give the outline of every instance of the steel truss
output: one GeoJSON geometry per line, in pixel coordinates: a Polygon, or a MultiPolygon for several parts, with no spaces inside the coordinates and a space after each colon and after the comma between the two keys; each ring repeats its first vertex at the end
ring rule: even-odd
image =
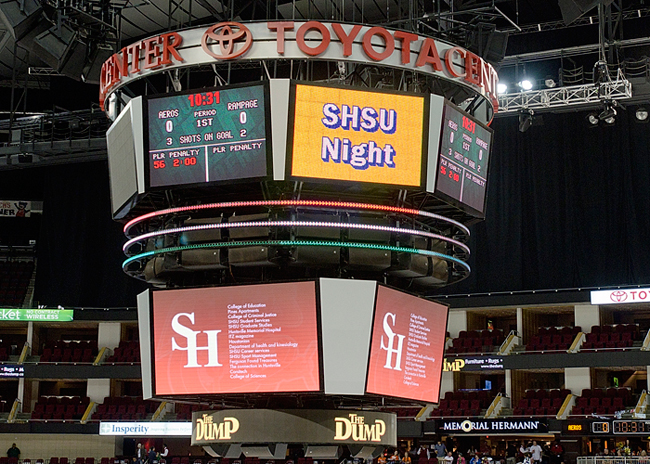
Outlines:
{"type": "Polygon", "coordinates": [[[593,84],[586,84],[508,94],[500,95],[498,114],[518,112],[522,110],[549,110],[561,107],[568,107],[587,106],[609,101],[630,99],[632,95],[632,85],[623,75],[622,71],[618,69],[616,80],[593,84]]]}

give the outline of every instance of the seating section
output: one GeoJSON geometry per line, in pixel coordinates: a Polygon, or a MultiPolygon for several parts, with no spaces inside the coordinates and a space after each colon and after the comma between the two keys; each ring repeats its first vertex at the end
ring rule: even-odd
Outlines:
{"type": "Polygon", "coordinates": [[[526,347],[526,352],[553,351],[565,351],[569,349],[576,336],[581,330],[580,326],[572,327],[568,326],[562,327],[540,327],[536,335],[532,336],[526,347]]]}
{"type": "Polygon", "coordinates": [[[618,324],[614,325],[592,326],[591,333],[586,334],[586,340],[581,347],[581,351],[586,350],[609,349],[623,349],[632,347],[635,341],[641,340],[641,335],[637,324],[618,324]]]}
{"type": "Polygon", "coordinates": [[[25,299],[30,280],[34,270],[34,261],[0,261],[0,306],[5,307],[21,307],[25,299]]]}
{"type": "Polygon", "coordinates": [[[407,407],[403,408],[384,408],[380,411],[384,412],[396,414],[398,420],[413,420],[417,415],[420,412],[421,408],[410,408],[407,407]]]}
{"type": "Polygon", "coordinates": [[[175,406],[176,420],[192,421],[192,413],[198,411],[210,409],[209,405],[205,404],[195,404],[193,405],[181,403],[177,403],[175,406]]]}
{"type": "Polygon", "coordinates": [[[69,421],[80,420],[85,412],[90,401],[87,397],[82,398],[78,396],[41,396],[38,400],[31,415],[31,420],[40,420],[69,421]]]}
{"type": "Polygon", "coordinates": [[[140,363],[140,350],[138,341],[126,341],[122,340],[118,347],[113,350],[113,354],[106,359],[106,363],[140,363]]]}
{"type": "Polygon", "coordinates": [[[492,353],[497,351],[505,339],[505,335],[501,329],[490,330],[487,329],[483,330],[479,330],[461,331],[458,338],[452,339],[452,346],[447,348],[446,353],[451,354],[478,353],[492,353]]]}
{"type": "Polygon", "coordinates": [[[520,399],[513,411],[513,416],[556,416],[566,398],[571,392],[567,389],[554,389],[550,390],[538,389],[530,389],[526,391],[525,398],[520,399]]]}
{"type": "Polygon", "coordinates": [[[95,412],[92,416],[91,420],[144,420],[156,411],[160,403],[155,401],[147,400],[143,400],[142,397],[106,397],[103,403],[98,405],[95,412]]]}
{"type": "Polygon", "coordinates": [[[95,359],[98,353],[97,341],[49,341],[45,343],[40,360],[41,363],[92,363],[95,359]]]}
{"type": "Polygon", "coordinates": [[[623,388],[584,389],[580,397],[577,398],[574,406],[571,412],[571,416],[592,415],[590,414],[605,415],[612,415],[616,412],[621,410],[628,409],[635,406],[636,402],[629,388],[621,387],[623,388]]]}
{"type": "Polygon", "coordinates": [[[478,416],[482,410],[487,409],[490,405],[495,396],[485,389],[480,391],[462,392],[447,392],[444,398],[440,402],[438,408],[431,412],[432,417],[469,417],[478,416]]]}
{"type": "Polygon", "coordinates": [[[0,342],[0,362],[3,362],[8,361],[9,357],[12,353],[12,347],[10,343],[6,342],[0,342]]]}

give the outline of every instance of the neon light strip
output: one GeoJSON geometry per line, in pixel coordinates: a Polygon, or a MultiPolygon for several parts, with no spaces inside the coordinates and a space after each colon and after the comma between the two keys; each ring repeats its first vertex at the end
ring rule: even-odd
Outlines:
{"type": "Polygon", "coordinates": [[[127,241],[123,246],[124,253],[127,254],[129,249],[134,243],[151,238],[165,235],[192,231],[231,228],[254,227],[313,227],[336,228],[345,228],[367,230],[375,230],[389,232],[402,233],[432,238],[448,242],[462,248],[466,253],[470,253],[469,247],[463,243],[445,236],[425,231],[395,227],[365,224],[310,221],[254,221],[250,222],[217,223],[166,229],[141,235],[127,241]]]}
{"type": "Polygon", "coordinates": [[[455,257],[432,251],[403,247],[363,243],[350,242],[322,241],[307,241],[301,240],[297,241],[285,240],[271,240],[267,241],[245,241],[214,243],[207,244],[172,247],[147,252],[132,256],[123,262],[122,267],[124,269],[131,263],[145,258],[159,254],[179,252],[192,249],[215,248],[227,248],[245,246],[315,246],[374,249],[410,253],[440,258],[446,261],[452,261],[460,265],[470,272],[470,266],[463,261],[455,257]]]}
{"type": "Polygon", "coordinates": [[[459,222],[434,213],[420,210],[384,205],[362,203],[306,200],[262,200],[258,201],[225,202],[172,208],[151,212],[133,219],[124,226],[124,233],[129,237],[129,231],[134,225],[146,220],[157,217],[175,213],[213,209],[240,207],[267,206],[305,206],[328,207],[340,209],[355,209],[375,211],[399,213],[426,217],[443,221],[452,224],[462,230],[466,235],[470,235],[470,231],[466,226],[459,222]]]}

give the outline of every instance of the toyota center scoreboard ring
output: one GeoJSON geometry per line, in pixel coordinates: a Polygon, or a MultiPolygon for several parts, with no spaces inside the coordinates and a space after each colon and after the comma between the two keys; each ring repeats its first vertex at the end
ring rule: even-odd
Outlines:
{"type": "Polygon", "coordinates": [[[267,123],[269,118],[267,85],[257,85],[220,89],[202,89],[198,91],[170,95],[147,99],[146,124],[148,136],[145,137],[149,187],[153,188],[241,180],[263,179],[270,173],[268,151],[270,139],[267,123]]]}

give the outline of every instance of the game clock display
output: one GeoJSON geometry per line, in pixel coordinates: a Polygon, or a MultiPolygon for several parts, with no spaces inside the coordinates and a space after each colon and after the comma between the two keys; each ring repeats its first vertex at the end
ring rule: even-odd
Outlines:
{"type": "Polygon", "coordinates": [[[443,115],[443,125],[440,145],[438,171],[436,185],[436,191],[444,194],[460,204],[468,207],[482,216],[484,211],[487,181],[488,164],[492,138],[492,131],[449,103],[445,103],[443,115]]]}
{"type": "Polygon", "coordinates": [[[149,98],[147,102],[148,155],[149,187],[165,187],[265,177],[268,173],[267,149],[268,145],[266,91],[262,83],[254,86],[213,89],[149,98]]]}

